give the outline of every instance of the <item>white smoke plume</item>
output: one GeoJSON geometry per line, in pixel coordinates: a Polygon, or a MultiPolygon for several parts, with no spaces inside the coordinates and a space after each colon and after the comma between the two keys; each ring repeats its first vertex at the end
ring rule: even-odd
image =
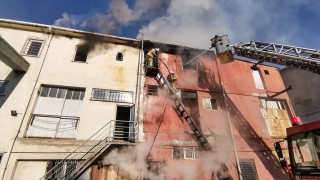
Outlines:
{"type": "MultiPolygon", "coordinates": [[[[307,47],[320,47],[317,43],[317,41],[313,42],[308,41],[306,35],[306,29],[295,21],[299,17],[295,16],[301,7],[307,9],[311,12],[315,13],[320,6],[320,2],[299,0],[287,1],[271,1],[263,0],[259,1],[249,0],[210,0],[186,1],[172,0],[167,10],[167,14],[154,20],[140,30],[139,34],[144,34],[144,38],[151,40],[206,49],[210,46],[210,38],[217,34],[219,35],[228,34],[233,43],[241,41],[248,41],[252,40],[263,41],[307,47]]],[[[308,36],[320,39],[320,35],[315,31],[308,36]]]]}
{"type": "MultiPolygon", "coordinates": [[[[103,159],[104,165],[116,165],[122,170],[129,174],[131,179],[141,178],[142,174],[144,178],[149,179],[155,180],[176,179],[183,178],[181,179],[190,180],[199,179],[198,177],[204,174],[210,176],[212,172],[217,173],[220,169],[220,164],[227,161],[226,159],[227,153],[220,151],[215,152],[209,151],[204,151],[197,154],[197,160],[195,160],[198,166],[192,166],[195,164],[193,162],[189,162],[193,160],[187,160],[167,159],[165,164],[155,165],[151,169],[147,163],[147,159],[152,143],[151,141],[146,141],[145,143],[141,143],[136,146],[131,146],[120,149],[114,149],[107,155],[103,159]],[[158,169],[157,172],[151,170],[158,169]]],[[[153,159],[158,155],[152,154],[153,159]]]]}

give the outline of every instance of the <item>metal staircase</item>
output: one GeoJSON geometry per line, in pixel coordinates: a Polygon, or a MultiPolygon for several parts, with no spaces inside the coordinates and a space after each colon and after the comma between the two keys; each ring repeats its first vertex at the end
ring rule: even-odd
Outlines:
{"type": "Polygon", "coordinates": [[[175,93],[176,93],[172,88],[169,82],[163,75],[159,69],[157,76],[156,75],[156,79],[160,85],[165,87],[165,88],[169,90],[170,93],[172,93],[172,96],[170,96],[173,100],[175,104],[176,108],[179,112],[180,114],[186,121],[189,125],[194,134],[198,140],[199,142],[205,150],[210,150],[211,148],[207,139],[202,132],[200,128],[199,128],[182,102],[177,96],[175,93]]]}
{"type": "Polygon", "coordinates": [[[44,176],[39,179],[42,180],[72,180],[78,178],[96,159],[106,151],[110,145],[115,144],[115,141],[122,140],[124,136],[128,136],[125,138],[130,142],[137,142],[138,132],[137,126],[137,122],[133,121],[112,120],[101,128],[88,139],[72,152],[65,158],[54,165],[44,176]]]}

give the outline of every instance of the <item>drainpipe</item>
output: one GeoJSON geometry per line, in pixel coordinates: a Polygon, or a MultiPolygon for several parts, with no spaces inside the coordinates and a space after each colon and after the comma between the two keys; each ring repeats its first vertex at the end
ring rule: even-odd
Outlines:
{"type": "MultiPolygon", "coordinates": [[[[142,33],[141,46],[141,50],[139,49],[138,65],[137,74],[136,90],[135,103],[136,105],[137,103],[137,114],[136,119],[139,120],[140,114],[140,108],[141,110],[140,103],[141,86],[142,71],[141,73],[141,67],[143,56],[143,47],[144,43],[143,39],[143,35],[142,33]]],[[[138,137],[139,135],[139,124],[138,126],[138,137]]]]}
{"type": "Polygon", "coordinates": [[[225,107],[226,111],[228,126],[230,132],[232,143],[233,149],[235,156],[237,167],[239,179],[241,180],[243,179],[241,174],[242,174],[241,172],[239,160],[237,151],[234,138],[234,135],[231,124],[230,117],[227,105],[226,97],[226,93],[224,87],[224,85],[221,78],[222,78],[220,74],[219,67],[219,65],[216,58],[216,64],[218,73],[219,81],[220,79],[220,84],[222,91],[222,93],[224,100],[225,107]]]}
{"type": "Polygon", "coordinates": [[[9,150],[7,154],[7,158],[5,158],[5,165],[1,179],[3,179],[7,168],[10,157],[11,156],[14,145],[17,139],[21,129],[23,123],[26,115],[31,103],[35,89],[39,79],[44,63],[46,59],[47,54],[50,47],[51,42],[53,35],[51,26],[48,26],[49,32],[50,33],[47,50],[46,50],[43,61],[40,68],[37,78],[34,84],[33,90],[32,90],[30,98],[29,98],[27,106],[20,123],[19,127],[11,144],[10,145],[9,150]]]}

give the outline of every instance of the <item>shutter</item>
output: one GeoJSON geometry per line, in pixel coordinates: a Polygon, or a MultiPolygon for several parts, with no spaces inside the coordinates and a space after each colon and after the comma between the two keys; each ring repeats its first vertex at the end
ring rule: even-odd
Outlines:
{"type": "Polygon", "coordinates": [[[135,142],[135,125],[134,127],[135,119],[135,106],[134,104],[131,108],[130,106],[130,117],[129,132],[129,136],[128,138],[130,142],[135,142]]]}

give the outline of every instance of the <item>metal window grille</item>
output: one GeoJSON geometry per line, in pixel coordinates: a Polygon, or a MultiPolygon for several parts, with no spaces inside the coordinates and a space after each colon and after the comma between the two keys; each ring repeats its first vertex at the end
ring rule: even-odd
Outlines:
{"type": "Polygon", "coordinates": [[[29,38],[28,38],[23,48],[21,53],[24,55],[35,56],[39,56],[43,48],[44,42],[45,44],[45,39],[40,38],[36,37],[31,37],[29,38]]]}
{"type": "Polygon", "coordinates": [[[49,162],[48,160],[47,171],[47,172],[51,171],[47,175],[46,179],[50,179],[55,180],[53,179],[61,180],[65,178],[65,176],[69,175],[73,170],[75,170],[77,165],[80,160],[66,160],[66,162],[60,164],[61,160],[50,160],[49,162]],[[52,169],[53,168],[55,169],[52,169]]]}
{"type": "Polygon", "coordinates": [[[273,109],[286,109],[285,106],[284,102],[282,101],[276,100],[272,100],[260,99],[261,105],[262,108],[273,109]]]}
{"type": "Polygon", "coordinates": [[[254,164],[254,159],[239,159],[240,168],[241,168],[242,179],[245,180],[258,180],[256,169],[255,162],[254,164]]]}
{"type": "Polygon", "coordinates": [[[6,89],[9,82],[8,81],[4,81],[0,80],[0,94],[4,94],[6,89]]]}
{"type": "Polygon", "coordinates": [[[119,91],[114,90],[100,89],[95,88],[92,90],[91,99],[94,100],[110,101],[121,102],[133,102],[133,92],[119,91]]]}
{"type": "Polygon", "coordinates": [[[151,95],[158,95],[158,87],[156,86],[148,86],[148,93],[146,94],[151,95]]]}

